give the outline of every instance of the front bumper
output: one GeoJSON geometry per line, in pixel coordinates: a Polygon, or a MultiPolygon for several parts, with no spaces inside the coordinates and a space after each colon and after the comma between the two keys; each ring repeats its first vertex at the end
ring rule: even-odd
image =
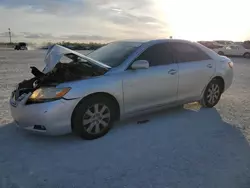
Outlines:
{"type": "Polygon", "coordinates": [[[17,126],[23,129],[34,132],[43,134],[52,135],[61,135],[66,134],[71,132],[71,117],[74,109],[80,100],[81,99],[65,100],[63,99],[55,101],[43,103],[35,104],[31,104],[27,105],[25,104],[29,96],[28,95],[18,102],[12,100],[15,100],[10,98],[10,108],[12,116],[17,126]]]}

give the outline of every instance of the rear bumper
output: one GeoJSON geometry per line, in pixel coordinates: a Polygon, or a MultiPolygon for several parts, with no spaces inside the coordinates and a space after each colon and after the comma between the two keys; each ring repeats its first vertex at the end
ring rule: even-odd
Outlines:
{"type": "Polygon", "coordinates": [[[11,114],[17,126],[25,130],[42,134],[51,135],[61,135],[66,134],[71,132],[71,117],[74,109],[80,99],[68,100],[61,99],[56,101],[43,103],[26,105],[25,105],[22,100],[19,104],[13,105],[13,101],[10,100],[10,106],[11,114]]]}

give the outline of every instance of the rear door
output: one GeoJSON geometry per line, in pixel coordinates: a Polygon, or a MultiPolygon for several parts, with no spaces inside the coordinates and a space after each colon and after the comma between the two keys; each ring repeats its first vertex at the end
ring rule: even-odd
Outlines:
{"type": "Polygon", "coordinates": [[[236,50],[236,54],[235,55],[239,56],[243,56],[246,51],[246,49],[242,46],[235,46],[236,50]]]}
{"type": "Polygon", "coordinates": [[[239,46],[234,45],[230,45],[226,47],[225,48],[224,54],[226,55],[239,56],[243,55],[242,52],[242,50],[240,50],[239,46]]]}
{"type": "Polygon", "coordinates": [[[214,73],[215,69],[215,64],[214,60],[210,57],[203,51],[194,44],[190,43],[180,42],[171,42],[171,48],[178,64],[179,70],[179,74],[178,97],[178,101],[187,100],[195,100],[199,98],[203,90],[209,82],[214,73]]]}
{"type": "Polygon", "coordinates": [[[232,45],[230,46],[231,52],[229,55],[238,56],[243,55],[240,53],[242,53],[239,48],[240,47],[232,45]]]}
{"type": "Polygon", "coordinates": [[[156,44],[148,48],[140,55],[136,58],[133,62],[137,60],[148,60],[150,67],[146,69],[133,70],[129,68],[123,72],[123,82],[124,102],[125,112],[130,113],[134,111],[145,109],[162,105],[169,103],[175,102],[177,98],[178,78],[178,68],[177,64],[173,60],[172,55],[168,50],[166,43],[162,43],[160,44],[156,44]]]}

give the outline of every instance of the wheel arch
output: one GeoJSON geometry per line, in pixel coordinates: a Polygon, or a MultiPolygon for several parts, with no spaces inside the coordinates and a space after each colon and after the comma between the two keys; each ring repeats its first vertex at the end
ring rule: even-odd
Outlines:
{"type": "Polygon", "coordinates": [[[216,76],[211,79],[212,80],[219,80],[221,84],[223,93],[225,88],[225,83],[224,79],[220,76],[216,76]]]}
{"type": "Polygon", "coordinates": [[[250,52],[245,52],[243,55],[244,58],[248,53],[250,56],[250,52]]]}
{"type": "Polygon", "coordinates": [[[220,76],[216,75],[217,76],[212,77],[207,84],[206,86],[205,84],[205,87],[203,89],[200,97],[202,98],[202,96],[203,96],[206,89],[208,85],[211,81],[215,79],[220,80],[222,85],[223,91],[224,92],[225,87],[225,83],[224,79],[220,76]]]}
{"type": "Polygon", "coordinates": [[[71,116],[71,128],[73,131],[73,125],[72,120],[76,111],[77,107],[81,104],[85,102],[84,101],[89,99],[93,97],[105,97],[109,99],[114,103],[115,109],[116,114],[115,115],[117,121],[120,117],[121,111],[121,107],[117,99],[116,98],[116,97],[109,93],[105,92],[95,92],[97,93],[92,93],[87,95],[81,99],[75,107],[71,116]]]}
{"type": "MultiPolygon", "coordinates": [[[[217,104],[220,99],[221,94],[224,92],[225,84],[224,79],[220,76],[214,76],[208,83],[204,89],[202,93],[202,98],[201,96],[200,104],[204,107],[209,108],[213,107],[217,104]],[[217,97],[215,102],[213,98],[213,100],[212,103],[207,101],[207,95],[204,94],[208,94],[205,92],[210,90],[208,90],[208,86],[209,86],[211,82],[216,83],[217,83],[222,87],[222,91],[217,97]]],[[[210,98],[211,100],[211,97],[210,98]]]]}

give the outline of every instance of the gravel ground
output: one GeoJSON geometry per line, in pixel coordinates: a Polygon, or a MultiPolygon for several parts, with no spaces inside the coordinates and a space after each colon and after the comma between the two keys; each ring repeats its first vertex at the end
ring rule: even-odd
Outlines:
{"type": "Polygon", "coordinates": [[[152,188],[250,188],[250,150],[249,146],[250,136],[250,96],[250,60],[239,58],[233,58],[235,65],[235,79],[233,85],[223,96],[220,102],[215,108],[196,111],[180,108],[175,108],[118,123],[110,133],[104,137],[93,141],[85,141],[71,135],[55,137],[38,136],[21,131],[14,126],[9,112],[8,101],[10,92],[18,81],[30,77],[29,66],[34,65],[42,69],[45,51],[32,50],[34,51],[0,51],[0,100],[0,188],[80,188],[87,187],[103,188],[107,187],[112,188],[122,187],[131,188],[137,187],[152,188]],[[136,124],[137,120],[150,120],[144,124],[136,124]]]}

